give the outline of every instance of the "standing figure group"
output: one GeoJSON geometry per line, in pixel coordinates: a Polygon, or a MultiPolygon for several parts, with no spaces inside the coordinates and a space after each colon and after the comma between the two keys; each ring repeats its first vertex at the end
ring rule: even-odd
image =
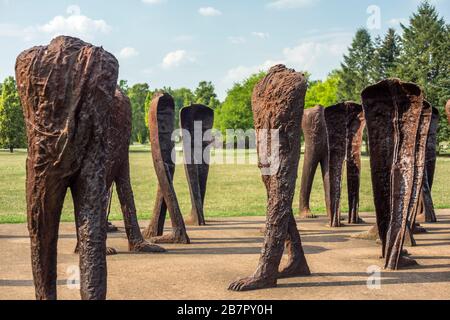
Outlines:
{"type": "MultiPolygon", "coordinates": [[[[58,230],[64,199],[69,188],[73,196],[78,243],[77,250],[80,255],[81,295],[83,299],[105,299],[107,290],[106,239],[109,191],[114,181],[119,196],[130,252],[164,253],[163,248],[145,241],[144,237],[155,243],[190,243],[173,184],[176,151],[173,139],[175,112],[174,99],[167,93],[157,93],[151,102],[149,116],[150,140],[154,167],[159,183],[152,220],[142,236],[139,226],[130,179],[129,148],[131,129],[131,109],[129,100],[117,87],[119,66],[114,56],[104,50],[72,37],[57,37],[47,46],[35,47],[20,54],[16,63],[16,78],[27,125],[28,147],[27,170],[27,210],[31,247],[32,266],[37,299],[56,299],[57,250],[58,230]],[[164,226],[168,210],[172,224],[172,232],[164,235],[164,226]]],[[[315,170],[321,164],[327,211],[331,227],[341,227],[340,204],[344,161],[347,166],[349,209],[348,223],[362,223],[358,213],[363,129],[367,125],[377,225],[374,229],[381,242],[386,268],[395,269],[414,264],[414,260],[406,256],[402,246],[418,227],[417,222],[436,221],[431,196],[436,157],[436,135],[439,118],[417,85],[390,78],[362,91],[362,106],[352,102],[344,102],[325,109],[320,106],[303,112],[307,81],[304,75],[278,64],[255,86],[252,99],[259,165],[267,194],[267,217],[263,247],[258,267],[253,275],[233,282],[228,289],[236,291],[252,290],[276,286],[278,278],[310,275],[292,207],[300,159],[302,126],[306,144],[300,201],[300,212],[303,218],[313,218],[309,202],[315,170]],[[285,249],[288,254],[288,264],[280,270],[280,262],[285,249]]],[[[192,204],[189,224],[206,225],[204,206],[209,168],[209,147],[213,139],[210,132],[214,121],[214,111],[202,104],[184,107],[180,112],[185,168],[192,204]]],[[[450,121],[450,101],[445,107],[450,121]]]]}

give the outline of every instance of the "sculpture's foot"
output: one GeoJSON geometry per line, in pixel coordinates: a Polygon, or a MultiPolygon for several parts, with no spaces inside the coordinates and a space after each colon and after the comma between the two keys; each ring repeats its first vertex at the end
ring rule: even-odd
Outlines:
{"type": "Polygon", "coordinates": [[[263,289],[268,288],[273,288],[277,286],[277,280],[276,278],[272,279],[270,279],[259,277],[251,276],[253,277],[249,277],[238,280],[234,282],[229,285],[228,290],[235,291],[247,291],[263,289]]]}
{"type": "Polygon", "coordinates": [[[191,226],[206,226],[206,223],[200,223],[198,217],[191,216],[186,219],[185,220],[185,224],[191,226]]]}
{"type": "Polygon", "coordinates": [[[349,221],[350,224],[364,224],[366,223],[365,220],[364,221],[361,217],[357,217],[359,218],[354,222],[355,221],[349,221]]]}
{"type": "Polygon", "coordinates": [[[402,255],[399,260],[398,264],[397,269],[401,269],[410,267],[417,266],[418,265],[417,261],[413,259],[406,256],[402,255]]]}
{"type": "Polygon", "coordinates": [[[417,224],[418,225],[415,225],[413,232],[413,234],[420,234],[427,233],[427,230],[423,227],[417,224]]]}
{"type": "Polygon", "coordinates": [[[144,236],[144,239],[150,239],[158,236],[157,232],[154,227],[149,226],[151,227],[147,227],[142,233],[143,238],[144,236]]]}
{"type": "Polygon", "coordinates": [[[311,273],[305,259],[297,259],[289,262],[286,267],[279,271],[278,276],[279,279],[297,277],[307,276],[311,275],[311,273]]]}
{"type": "Polygon", "coordinates": [[[318,218],[318,216],[314,214],[309,210],[302,210],[300,213],[300,218],[305,219],[314,219],[318,218]]]}
{"type": "Polygon", "coordinates": [[[109,256],[113,255],[117,255],[117,252],[114,248],[108,247],[106,249],[106,255],[109,256]]]}
{"type": "Polygon", "coordinates": [[[350,237],[355,239],[370,240],[375,241],[377,240],[379,236],[378,234],[378,230],[375,226],[373,227],[372,227],[367,231],[353,235],[350,237]]]}
{"type": "Polygon", "coordinates": [[[152,237],[150,240],[151,243],[158,244],[190,244],[190,240],[186,233],[179,235],[172,234],[155,237],[152,237]]]}
{"type": "Polygon", "coordinates": [[[325,226],[329,228],[340,228],[345,226],[346,225],[340,222],[337,223],[327,223],[325,226]]]}
{"type": "Polygon", "coordinates": [[[142,242],[134,243],[129,242],[129,250],[130,252],[141,253],[163,253],[167,251],[163,248],[159,246],[151,244],[146,241],[140,241],[142,242]]]}
{"type": "Polygon", "coordinates": [[[108,222],[107,227],[107,232],[109,233],[113,233],[118,231],[118,228],[110,222],[108,222]]]}

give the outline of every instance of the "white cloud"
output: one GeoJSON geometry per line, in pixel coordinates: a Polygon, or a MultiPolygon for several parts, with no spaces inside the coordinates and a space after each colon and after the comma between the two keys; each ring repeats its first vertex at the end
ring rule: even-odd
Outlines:
{"type": "Polygon", "coordinates": [[[143,3],[153,5],[160,4],[166,2],[166,0],[141,0],[143,3]]]}
{"type": "Polygon", "coordinates": [[[171,69],[169,68],[177,67],[185,63],[190,62],[192,62],[196,61],[194,57],[190,56],[186,50],[175,50],[177,51],[170,52],[165,56],[162,63],[162,67],[166,69],[171,69]]]}
{"type": "Polygon", "coordinates": [[[198,10],[198,11],[200,15],[205,16],[211,17],[214,16],[218,16],[222,15],[222,12],[217,9],[216,9],[212,7],[203,7],[198,10]]]}
{"type": "Polygon", "coordinates": [[[231,36],[229,37],[228,38],[229,42],[233,44],[242,44],[246,42],[246,41],[245,37],[239,36],[235,37],[237,36],[231,36]]]}
{"type": "Polygon", "coordinates": [[[47,23],[36,28],[38,32],[39,32],[53,36],[62,35],[75,36],[83,38],[92,39],[95,33],[101,33],[106,34],[110,32],[112,28],[103,19],[95,20],[81,14],[81,10],[79,6],[72,5],[67,8],[67,12],[68,16],[64,16],[60,15],[56,16],[47,23]]]}
{"type": "Polygon", "coordinates": [[[344,32],[337,32],[319,35],[318,37],[303,38],[299,45],[292,47],[288,47],[283,49],[278,59],[269,59],[260,64],[251,66],[246,66],[242,65],[229,70],[223,79],[222,82],[228,86],[243,80],[253,74],[260,71],[266,71],[272,66],[281,63],[286,65],[291,68],[294,68],[298,71],[309,71],[312,75],[313,79],[323,79],[327,76],[328,72],[338,67],[343,55],[346,51],[351,42],[353,34],[344,32]]]}
{"type": "Polygon", "coordinates": [[[131,47],[125,47],[120,51],[119,56],[124,59],[127,59],[135,57],[139,55],[139,53],[135,48],[131,47]]]}
{"type": "Polygon", "coordinates": [[[307,7],[315,4],[320,0],[274,0],[267,4],[267,7],[272,8],[278,9],[293,8],[298,8],[307,7]]]}
{"type": "Polygon", "coordinates": [[[252,32],[252,35],[261,39],[265,39],[269,38],[269,34],[268,33],[260,32],[252,32]]]}

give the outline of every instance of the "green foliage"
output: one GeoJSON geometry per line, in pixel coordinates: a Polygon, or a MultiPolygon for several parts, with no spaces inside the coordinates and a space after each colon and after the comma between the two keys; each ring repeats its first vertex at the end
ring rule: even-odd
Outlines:
{"type": "Polygon", "coordinates": [[[372,63],[373,62],[374,46],[370,34],[366,29],[362,28],[357,31],[350,48],[348,54],[343,57],[344,61],[341,65],[342,70],[339,72],[341,79],[339,86],[339,96],[340,100],[352,100],[357,102],[361,101],[360,96],[361,91],[371,83],[372,63]]]}
{"type": "Polygon", "coordinates": [[[387,78],[395,76],[395,72],[399,61],[399,56],[401,52],[401,38],[396,33],[394,29],[390,28],[386,34],[384,39],[377,37],[375,41],[375,53],[373,59],[373,69],[372,78],[374,82],[377,82],[387,78]]]}
{"type": "Polygon", "coordinates": [[[222,131],[223,135],[227,129],[241,129],[245,130],[253,128],[253,118],[251,100],[254,87],[267,73],[262,72],[253,75],[240,83],[235,83],[232,88],[228,92],[225,100],[218,110],[216,110],[215,121],[215,127],[222,131]]]}
{"type": "Polygon", "coordinates": [[[145,143],[148,141],[148,130],[145,119],[146,118],[145,107],[146,100],[149,92],[149,87],[147,83],[140,84],[136,84],[129,88],[126,81],[121,81],[120,85],[125,91],[130,100],[131,104],[132,112],[132,133],[131,140],[132,142],[145,143]]]}
{"type": "Polygon", "coordinates": [[[16,148],[21,148],[26,147],[26,136],[25,127],[22,108],[15,81],[13,77],[8,77],[1,86],[0,105],[0,147],[10,149],[11,153],[16,148]]]}
{"type": "Polygon", "coordinates": [[[311,108],[317,105],[321,105],[327,107],[337,103],[338,101],[338,88],[340,80],[340,76],[337,71],[333,71],[328,77],[325,81],[311,81],[309,85],[305,100],[305,108],[311,108]]]}
{"type": "Polygon", "coordinates": [[[439,142],[450,141],[450,131],[445,116],[444,107],[446,103],[450,98],[450,27],[438,14],[434,6],[431,5],[426,1],[419,6],[417,13],[414,13],[410,18],[408,26],[402,25],[403,32],[402,41],[402,52],[400,58],[402,63],[398,65],[397,73],[400,78],[406,81],[411,81],[420,85],[423,89],[427,99],[431,104],[439,109],[441,114],[441,123],[438,135],[439,142]]]}
{"type": "Polygon", "coordinates": [[[215,92],[215,88],[213,84],[210,82],[205,81],[201,81],[198,86],[195,90],[194,94],[195,96],[195,103],[202,104],[208,106],[214,110],[221,105],[220,104],[220,103],[215,92]]]}

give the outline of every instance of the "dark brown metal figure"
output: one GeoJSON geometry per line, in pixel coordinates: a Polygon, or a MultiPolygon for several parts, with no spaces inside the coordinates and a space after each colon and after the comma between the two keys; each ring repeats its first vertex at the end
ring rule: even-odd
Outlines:
{"type": "Polygon", "coordinates": [[[440,115],[438,109],[433,107],[432,110],[432,114],[426,149],[426,158],[424,178],[420,203],[419,210],[416,221],[420,223],[424,222],[431,223],[437,222],[437,219],[432,198],[431,192],[433,184],[436,165],[437,143],[437,133],[439,126],[440,115]]]}
{"type": "Polygon", "coordinates": [[[419,165],[424,163],[426,137],[421,139],[421,133],[425,132],[426,116],[421,116],[424,105],[423,95],[421,89],[413,83],[404,83],[397,79],[388,79],[367,88],[362,93],[362,98],[368,130],[371,158],[371,170],[379,236],[382,244],[382,251],[386,268],[395,270],[402,267],[416,264],[416,261],[405,256],[403,247],[408,227],[416,211],[423,175],[424,167],[419,165]],[[415,148],[418,141],[420,146],[415,148]]]}
{"type": "Polygon", "coordinates": [[[340,207],[342,183],[342,175],[344,163],[346,161],[347,171],[348,197],[349,203],[349,217],[348,222],[356,224],[363,222],[359,215],[359,196],[360,182],[361,160],[361,149],[363,133],[365,124],[362,106],[352,102],[343,102],[325,109],[325,118],[327,123],[327,127],[329,146],[329,168],[330,190],[330,205],[331,209],[330,224],[331,227],[341,227],[341,211],[340,207]]]}
{"type": "Polygon", "coordinates": [[[205,199],[210,159],[209,147],[212,141],[212,136],[211,132],[214,122],[214,111],[205,105],[195,104],[184,108],[180,112],[180,126],[183,131],[183,148],[185,164],[185,170],[188,182],[192,204],[191,215],[187,223],[190,224],[204,226],[206,224],[203,207],[205,199]]]}
{"type": "Polygon", "coordinates": [[[305,141],[305,146],[304,161],[301,181],[300,200],[300,216],[303,218],[315,218],[316,216],[312,214],[310,207],[310,197],[315,174],[319,163],[321,167],[325,196],[325,202],[328,216],[331,216],[330,210],[329,177],[329,164],[328,141],[328,137],[323,106],[317,106],[313,108],[305,110],[302,122],[302,128],[305,141]]]}
{"type": "Polygon", "coordinates": [[[257,84],[253,92],[252,104],[257,138],[259,165],[262,172],[262,178],[267,190],[268,201],[267,210],[266,232],[261,256],[257,270],[252,276],[234,282],[229,286],[229,290],[238,291],[244,291],[275,287],[278,278],[285,277],[304,276],[310,274],[301,243],[300,237],[292,209],[292,204],[294,195],[300,156],[300,142],[301,124],[307,83],[304,75],[282,65],[278,65],[271,68],[266,77],[257,84]],[[289,263],[282,271],[278,270],[283,253],[285,241],[289,256],[289,263]]]}
{"type": "Polygon", "coordinates": [[[173,179],[175,171],[175,163],[172,157],[175,145],[172,139],[172,135],[174,131],[175,111],[175,106],[173,98],[169,94],[163,93],[156,93],[151,102],[149,114],[150,139],[154,166],[159,183],[153,216],[149,226],[144,233],[145,238],[150,238],[153,243],[170,243],[189,244],[190,240],[187,234],[185,224],[181,212],[173,185],[173,179]],[[173,229],[171,235],[163,235],[165,220],[168,209],[173,229]]]}
{"type": "Polygon", "coordinates": [[[80,240],[80,274],[81,298],[86,299],[105,299],[107,283],[106,250],[106,216],[108,192],[107,179],[108,164],[111,160],[109,152],[109,127],[118,74],[118,63],[114,56],[99,47],[93,46],[75,38],[67,37],[58,37],[47,46],[35,47],[20,54],[16,63],[16,78],[27,125],[28,145],[27,172],[27,205],[28,225],[31,241],[31,258],[37,300],[56,299],[57,255],[58,230],[63,203],[68,187],[72,191],[76,215],[78,236],[80,240]]]}

